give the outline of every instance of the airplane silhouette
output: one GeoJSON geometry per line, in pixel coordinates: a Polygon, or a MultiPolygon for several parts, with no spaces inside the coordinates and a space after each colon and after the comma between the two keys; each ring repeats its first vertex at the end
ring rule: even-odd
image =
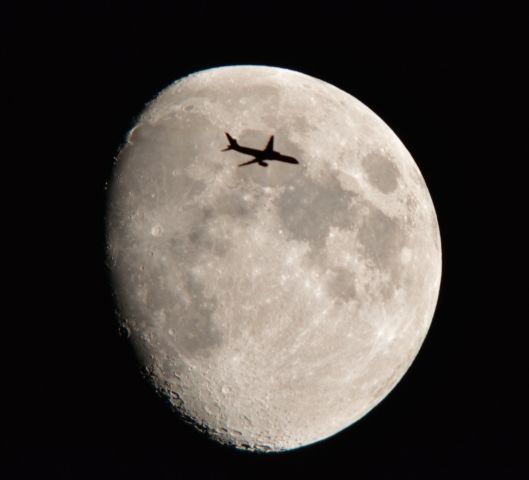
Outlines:
{"type": "Polygon", "coordinates": [[[274,136],[271,136],[264,150],[258,150],[253,148],[241,146],[237,143],[237,140],[232,137],[226,131],[225,134],[230,144],[224,149],[222,151],[234,150],[241,153],[254,156],[255,157],[251,160],[238,165],[238,167],[256,163],[263,167],[267,167],[268,165],[265,161],[270,161],[274,160],[294,164],[300,164],[295,158],[281,154],[273,149],[274,140],[274,136]]]}

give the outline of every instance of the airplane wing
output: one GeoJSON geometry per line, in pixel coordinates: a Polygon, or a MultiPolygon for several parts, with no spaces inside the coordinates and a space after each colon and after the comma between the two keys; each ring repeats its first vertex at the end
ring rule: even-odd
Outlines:
{"type": "Polygon", "coordinates": [[[248,165],[254,163],[258,162],[259,160],[256,158],[255,158],[251,160],[238,165],[239,167],[242,166],[248,165]]]}
{"type": "Polygon", "coordinates": [[[273,151],[274,143],[274,136],[272,135],[269,140],[267,145],[266,146],[264,151],[273,151]]]}

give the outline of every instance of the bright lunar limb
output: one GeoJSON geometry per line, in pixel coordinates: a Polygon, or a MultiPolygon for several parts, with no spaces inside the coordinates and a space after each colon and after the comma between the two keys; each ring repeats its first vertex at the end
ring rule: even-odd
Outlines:
{"type": "Polygon", "coordinates": [[[154,386],[187,419],[219,442],[258,452],[287,450],[317,442],[351,425],[378,404],[404,375],[420,348],[433,317],[441,278],[441,248],[437,218],[427,187],[410,154],[389,127],[376,114],[352,96],[327,83],[293,70],[259,66],[230,66],[202,71],[175,82],[147,106],[118,156],[109,195],[107,224],[109,264],[122,320],[154,386]],[[233,151],[223,152],[226,131],[243,145],[263,149],[271,135],[275,136],[275,149],[300,161],[299,165],[271,162],[267,169],[255,164],[240,168],[236,165],[250,158],[233,151]]]}

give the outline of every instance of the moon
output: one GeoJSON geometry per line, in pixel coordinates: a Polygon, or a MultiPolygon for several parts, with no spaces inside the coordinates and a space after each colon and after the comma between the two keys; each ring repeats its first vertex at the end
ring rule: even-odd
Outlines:
{"type": "Polygon", "coordinates": [[[328,83],[296,71],[266,66],[229,66],[201,71],[179,80],[165,89],[145,108],[118,155],[109,190],[107,218],[108,263],[122,323],[154,388],[187,420],[219,442],[240,449],[265,452],[289,450],[323,440],[353,424],[385,398],[403,376],[418,353],[431,323],[439,292],[442,265],[439,225],[430,195],[414,159],[396,135],[373,111],[349,94],[328,83]],[[263,150],[270,136],[275,135],[275,150],[298,159],[299,165],[271,161],[267,169],[256,164],[237,167],[251,158],[235,151],[221,152],[226,145],[225,131],[242,145],[263,150]]]}

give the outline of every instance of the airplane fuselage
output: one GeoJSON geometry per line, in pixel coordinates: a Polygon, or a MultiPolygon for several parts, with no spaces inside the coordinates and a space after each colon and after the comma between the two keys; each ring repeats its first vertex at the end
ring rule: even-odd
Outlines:
{"type": "Polygon", "coordinates": [[[270,161],[277,160],[289,163],[296,164],[300,163],[296,159],[290,156],[283,155],[275,150],[271,151],[265,151],[243,146],[237,146],[232,149],[241,153],[253,156],[258,160],[258,164],[264,161],[270,161]]]}

